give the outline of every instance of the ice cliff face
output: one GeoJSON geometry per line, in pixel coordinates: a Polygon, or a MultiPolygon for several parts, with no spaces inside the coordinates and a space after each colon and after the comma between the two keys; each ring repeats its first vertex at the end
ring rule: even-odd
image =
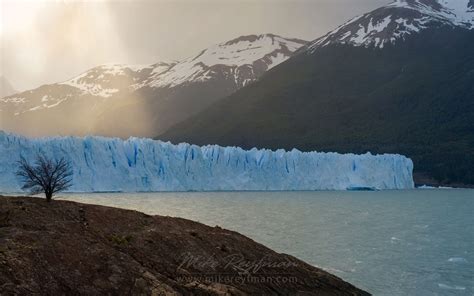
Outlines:
{"type": "Polygon", "coordinates": [[[191,191],[246,190],[343,190],[353,187],[371,187],[379,189],[408,189],[414,187],[412,175],[413,165],[412,160],[400,155],[362,155],[312,152],[304,153],[297,150],[286,152],[282,150],[275,151],[254,149],[247,151],[234,147],[206,146],[202,147],[186,144],[175,145],[168,143],[146,139],[131,138],[125,141],[114,138],[92,137],[63,137],[31,139],[0,132],[0,192],[21,192],[21,185],[15,175],[16,163],[22,155],[32,162],[38,152],[50,157],[65,157],[72,162],[74,170],[72,191],[88,192],[97,191],[191,191]]]}

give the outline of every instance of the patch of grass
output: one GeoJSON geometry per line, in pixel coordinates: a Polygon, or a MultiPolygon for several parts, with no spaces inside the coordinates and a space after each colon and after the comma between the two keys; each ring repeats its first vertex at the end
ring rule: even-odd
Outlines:
{"type": "Polygon", "coordinates": [[[110,241],[115,244],[120,245],[128,245],[132,240],[132,236],[130,235],[123,236],[121,235],[117,235],[115,234],[108,237],[109,241],[110,241]]]}

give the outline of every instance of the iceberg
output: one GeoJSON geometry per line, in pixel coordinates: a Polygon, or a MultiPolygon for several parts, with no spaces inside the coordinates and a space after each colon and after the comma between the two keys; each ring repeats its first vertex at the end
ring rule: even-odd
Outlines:
{"type": "Polygon", "coordinates": [[[364,155],[311,152],[257,149],[246,150],[236,147],[222,147],[215,145],[199,146],[182,143],[177,145],[156,140],[140,138],[121,139],[90,136],[82,138],[78,137],[63,137],[29,138],[0,131],[0,192],[21,192],[21,184],[15,174],[18,160],[23,156],[29,161],[34,161],[37,154],[41,153],[51,158],[65,157],[73,165],[73,185],[70,192],[109,192],[198,191],[227,191],[238,190],[243,191],[332,190],[347,190],[352,188],[397,189],[414,189],[413,175],[413,162],[405,156],[392,154],[374,155],[368,153],[364,155]]]}

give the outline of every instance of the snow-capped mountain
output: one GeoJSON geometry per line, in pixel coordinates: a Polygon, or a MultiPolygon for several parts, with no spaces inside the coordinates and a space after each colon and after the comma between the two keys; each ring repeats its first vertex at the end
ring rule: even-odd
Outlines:
{"type": "Polygon", "coordinates": [[[184,60],[174,65],[165,71],[157,72],[148,79],[134,86],[138,88],[145,86],[156,87],[174,87],[184,83],[203,82],[215,79],[230,78],[234,83],[237,89],[255,80],[266,71],[270,69],[289,58],[296,50],[307,42],[296,39],[287,39],[271,34],[264,35],[259,35],[243,36],[227,42],[215,45],[209,48],[204,50],[196,56],[184,60]]]}
{"type": "Polygon", "coordinates": [[[306,44],[303,40],[285,38],[271,34],[243,36],[230,41],[212,46],[202,51],[197,55],[180,61],[162,62],[150,65],[102,65],[89,70],[76,77],[63,82],[47,85],[0,99],[0,111],[3,118],[0,124],[0,128],[31,135],[72,134],[76,135],[93,134],[120,136],[152,136],[174,124],[205,108],[211,103],[258,79],[262,74],[290,57],[297,49],[306,44]],[[47,120],[64,121],[59,125],[47,120]]]}
{"type": "Polygon", "coordinates": [[[0,98],[10,95],[11,95],[17,92],[13,87],[9,81],[3,76],[0,76],[0,98]]]}
{"type": "Polygon", "coordinates": [[[308,45],[309,51],[313,52],[319,48],[332,44],[350,44],[356,46],[361,46],[381,48],[389,44],[393,44],[399,40],[403,40],[410,35],[427,29],[443,26],[460,27],[468,29],[474,29],[474,0],[398,0],[390,4],[363,15],[356,17],[320,38],[317,39],[308,45]]]}
{"type": "Polygon", "coordinates": [[[156,76],[174,66],[176,62],[162,62],[152,65],[133,65],[135,66],[118,64],[112,65],[102,65],[89,70],[84,73],[65,82],[59,83],[59,85],[64,85],[71,86],[77,89],[80,95],[89,95],[107,98],[113,96],[114,94],[135,89],[134,86],[152,77],[158,78],[156,76]]]}
{"type": "Polygon", "coordinates": [[[177,145],[149,139],[131,138],[125,141],[115,138],[93,137],[58,137],[31,139],[0,132],[0,159],[0,192],[21,192],[21,185],[15,173],[18,159],[22,156],[33,162],[39,151],[51,158],[64,157],[70,161],[74,169],[72,191],[90,192],[95,191],[180,191],[251,190],[343,190],[359,187],[370,187],[380,189],[413,189],[412,173],[413,165],[412,160],[400,155],[362,155],[312,152],[304,153],[297,150],[287,151],[253,150],[245,150],[235,147],[205,146],[201,147],[184,143],[177,145]]]}

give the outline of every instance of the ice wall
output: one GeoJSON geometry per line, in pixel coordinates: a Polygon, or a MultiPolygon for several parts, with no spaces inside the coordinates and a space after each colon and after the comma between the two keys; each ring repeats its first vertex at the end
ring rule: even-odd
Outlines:
{"type": "Polygon", "coordinates": [[[380,189],[409,189],[414,187],[412,175],[413,167],[412,160],[400,155],[363,155],[291,151],[245,150],[235,147],[205,146],[201,147],[187,144],[175,145],[155,140],[132,138],[126,140],[98,137],[62,137],[31,139],[0,131],[0,192],[21,192],[21,186],[15,174],[20,156],[32,161],[39,152],[49,157],[65,157],[72,162],[74,170],[72,191],[88,192],[99,191],[191,191],[248,190],[345,190],[352,187],[368,187],[380,189]]]}

